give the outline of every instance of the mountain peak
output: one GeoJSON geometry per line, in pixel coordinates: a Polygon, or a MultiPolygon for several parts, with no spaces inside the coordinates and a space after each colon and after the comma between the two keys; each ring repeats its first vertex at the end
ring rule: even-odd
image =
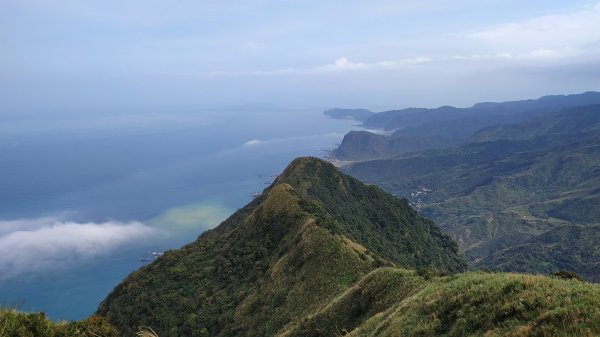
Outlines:
{"type": "Polygon", "coordinates": [[[287,180],[293,177],[302,178],[306,179],[307,178],[315,175],[316,172],[321,168],[325,168],[332,169],[331,174],[336,170],[334,165],[328,162],[318,158],[314,157],[298,157],[291,162],[287,166],[282,173],[278,178],[282,180],[287,180]]]}
{"type": "Polygon", "coordinates": [[[151,264],[132,274],[103,301],[97,312],[123,331],[130,332],[137,326],[152,326],[163,336],[194,336],[202,329],[203,334],[219,336],[234,335],[260,336],[271,335],[332,299],[371,271],[379,267],[395,265],[417,269],[428,267],[451,272],[464,270],[467,264],[459,254],[455,243],[430,221],[419,216],[406,202],[339,172],[332,164],[313,157],[296,158],[262,195],[237,212],[215,229],[179,250],[168,253],[151,264]]]}
{"type": "Polygon", "coordinates": [[[465,270],[464,260],[460,257],[455,243],[434,224],[421,216],[411,207],[406,199],[399,199],[385,192],[377,186],[366,185],[356,179],[341,172],[330,163],[314,157],[302,157],[294,159],[276,180],[271,188],[281,184],[291,185],[296,193],[318,208],[317,212],[325,213],[337,230],[375,253],[404,267],[415,268],[431,266],[449,271],[465,270]]]}

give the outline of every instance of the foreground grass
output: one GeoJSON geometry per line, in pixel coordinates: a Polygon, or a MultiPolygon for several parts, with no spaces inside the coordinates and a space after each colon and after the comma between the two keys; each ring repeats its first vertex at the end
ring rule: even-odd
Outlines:
{"type": "MultiPolygon", "coordinates": [[[[553,277],[518,274],[473,272],[441,277],[394,267],[384,267],[372,272],[325,305],[281,330],[275,335],[288,337],[297,336],[449,336],[600,336],[600,286],[575,279],[567,280],[553,277]]],[[[0,336],[5,337],[117,337],[117,332],[102,317],[94,316],[79,322],[53,323],[42,313],[24,313],[11,309],[0,309],[0,336]]],[[[159,337],[151,328],[143,328],[135,334],[139,337],[159,337]]]]}
{"type": "Polygon", "coordinates": [[[421,276],[417,272],[395,268],[382,268],[373,272],[319,311],[304,318],[299,324],[290,327],[280,334],[287,337],[301,336],[484,336],[600,336],[600,286],[577,280],[565,280],[553,277],[518,274],[473,272],[441,277],[421,276]]]}
{"type": "Polygon", "coordinates": [[[439,278],[432,280],[413,295],[371,318],[352,332],[349,336],[596,336],[600,335],[600,286],[575,280],[563,280],[541,276],[513,274],[467,273],[459,275],[439,278]]]}

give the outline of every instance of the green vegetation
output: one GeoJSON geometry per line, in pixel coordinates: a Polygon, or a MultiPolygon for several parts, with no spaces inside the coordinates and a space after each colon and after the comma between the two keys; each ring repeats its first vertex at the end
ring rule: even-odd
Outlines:
{"type": "Polygon", "coordinates": [[[5,337],[117,337],[117,330],[108,323],[105,318],[98,316],[93,316],[82,321],[76,322],[68,322],[54,323],[48,319],[44,313],[28,313],[20,312],[14,309],[0,308],[0,336],[5,337]]]}
{"type": "MultiPolygon", "coordinates": [[[[334,229],[377,254],[401,266],[411,268],[424,268],[430,266],[440,270],[454,272],[466,270],[465,261],[459,256],[455,242],[441,231],[433,222],[419,215],[408,203],[407,199],[398,199],[376,186],[364,184],[358,180],[342,173],[329,163],[313,158],[298,158],[292,162],[275,183],[285,183],[293,185],[297,192],[324,211],[323,217],[331,220],[334,229]]],[[[310,210],[316,213],[320,210],[310,210]]]]}
{"type": "Polygon", "coordinates": [[[313,314],[306,317],[297,325],[284,332],[282,336],[411,336],[595,336],[600,334],[600,287],[576,280],[563,280],[540,276],[510,274],[470,273],[425,279],[413,271],[393,268],[383,268],[372,272],[355,285],[313,314]]]}
{"type": "Polygon", "coordinates": [[[559,275],[566,275],[566,271],[577,271],[585,279],[599,281],[600,253],[600,229],[596,226],[587,227],[581,226],[562,226],[538,236],[533,237],[523,244],[501,250],[475,263],[475,267],[499,271],[528,272],[532,270],[543,273],[553,273],[560,269],[564,272],[559,275]]]}
{"type": "Polygon", "coordinates": [[[547,96],[534,100],[530,100],[495,103],[478,103],[469,108],[457,108],[449,106],[444,106],[433,109],[413,108],[380,112],[372,115],[362,123],[367,127],[395,131],[390,135],[380,135],[364,131],[347,133],[340,147],[333,152],[337,158],[343,160],[361,161],[387,158],[405,153],[429,149],[439,149],[457,145],[464,141],[483,128],[503,124],[511,124],[523,121],[545,112],[564,108],[596,104],[600,104],[600,92],[588,92],[580,94],[564,96],[547,96]]]}
{"type": "MultiPolygon", "coordinates": [[[[596,336],[600,334],[600,287],[577,281],[568,281],[539,276],[507,274],[467,273],[459,275],[437,278],[428,282],[424,282],[405,297],[400,297],[398,302],[374,315],[350,332],[347,336],[596,336]]],[[[415,283],[414,276],[408,276],[407,283],[415,283]]]]}
{"type": "MultiPolygon", "coordinates": [[[[350,286],[321,302],[307,313],[303,312],[294,320],[275,333],[266,333],[265,336],[296,337],[345,336],[566,336],[596,336],[600,334],[600,287],[577,279],[577,275],[569,272],[561,272],[553,277],[514,274],[473,272],[445,276],[423,277],[417,272],[395,267],[384,267],[375,269],[350,286]]],[[[78,337],[117,336],[114,330],[98,317],[81,322],[52,324],[43,314],[26,314],[5,310],[0,312],[0,335],[4,337],[20,336],[74,336],[78,337]],[[20,326],[18,330],[6,330],[7,323],[20,326]]],[[[152,337],[163,336],[148,328],[142,328],[134,335],[142,337],[152,337]]],[[[253,334],[252,330],[239,330],[218,334],[232,336],[245,336],[253,334]]],[[[132,336],[135,334],[123,334],[119,336],[132,336]]]]}
{"type": "Polygon", "coordinates": [[[432,150],[381,160],[354,164],[348,172],[366,182],[374,183],[399,196],[408,196],[424,215],[434,219],[442,229],[456,240],[473,267],[495,270],[540,273],[549,273],[564,269],[574,271],[593,281],[600,281],[600,272],[598,268],[600,233],[600,147],[600,106],[596,105],[543,114],[538,118],[517,124],[484,129],[461,146],[440,150],[432,150]]]}
{"type": "Polygon", "coordinates": [[[418,215],[405,200],[398,200],[374,186],[367,186],[337,171],[331,164],[312,158],[300,158],[291,163],[269,189],[214,230],[205,233],[196,241],[176,251],[170,251],[153,263],[132,274],[111,293],[98,309],[98,314],[104,316],[126,335],[132,335],[138,326],[152,326],[160,336],[272,336],[325,304],[377,267],[395,264],[410,268],[434,268],[444,272],[463,271],[467,263],[458,255],[455,243],[432,223],[418,215]]]}

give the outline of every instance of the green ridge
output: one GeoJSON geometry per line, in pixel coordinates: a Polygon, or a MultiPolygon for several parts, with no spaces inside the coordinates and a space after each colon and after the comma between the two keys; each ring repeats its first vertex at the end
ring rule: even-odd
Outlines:
{"type": "Polygon", "coordinates": [[[314,158],[301,158],[292,162],[277,180],[264,193],[217,228],[204,234],[195,242],[175,251],[170,251],[153,263],[132,274],[112,292],[97,310],[126,335],[132,335],[139,326],[150,326],[162,336],[270,336],[294,324],[299,319],[328,302],[377,267],[396,264],[411,268],[434,268],[444,272],[465,270],[465,261],[458,255],[456,245],[431,222],[421,217],[403,200],[398,200],[374,186],[366,186],[355,179],[340,173],[330,164],[314,158]]]}
{"type": "Polygon", "coordinates": [[[579,281],[554,279],[549,277],[511,274],[467,273],[443,277],[424,278],[412,271],[393,268],[382,268],[371,273],[354,286],[317,312],[306,317],[301,324],[285,332],[285,337],[350,336],[546,336],[596,336],[600,334],[600,287],[579,281]]]}
{"type": "Polygon", "coordinates": [[[597,206],[600,199],[600,104],[547,113],[537,118],[513,125],[492,127],[482,130],[461,146],[443,150],[433,150],[382,160],[354,164],[348,172],[365,181],[374,183],[399,196],[409,196],[424,187],[429,191],[411,199],[424,215],[433,219],[458,242],[472,266],[507,271],[544,273],[557,271],[564,268],[578,272],[593,281],[600,281],[600,270],[597,266],[598,256],[594,247],[598,245],[600,210],[597,206]],[[554,230],[570,233],[571,229],[586,236],[568,235],[568,242],[555,235],[543,235],[554,230]]]}

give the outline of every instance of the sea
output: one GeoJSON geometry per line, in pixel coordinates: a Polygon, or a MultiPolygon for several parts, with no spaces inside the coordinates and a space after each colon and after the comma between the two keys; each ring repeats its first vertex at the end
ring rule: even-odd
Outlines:
{"type": "Polygon", "coordinates": [[[355,121],[330,119],[318,109],[228,108],[180,112],[154,112],[33,115],[0,119],[0,227],[0,249],[21,232],[58,223],[85,224],[126,223],[140,223],[156,230],[143,238],[113,245],[106,244],[107,249],[66,250],[32,249],[31,242],[22,245],[29,250],[0,256],[0,261],[15,256],[28,256],[25,260],[0,262],[0,306],[17,308],[24,311],[43,311],[54,321],[82,319],[92,314],[102,300],[127,275],[153,260],[166,250],[177,248],[196,239],[200,233],[217,225],[267,187],[291,160],[299,156],[323,157],[341,141],[345,133],[358,128],[355,121]]]}

